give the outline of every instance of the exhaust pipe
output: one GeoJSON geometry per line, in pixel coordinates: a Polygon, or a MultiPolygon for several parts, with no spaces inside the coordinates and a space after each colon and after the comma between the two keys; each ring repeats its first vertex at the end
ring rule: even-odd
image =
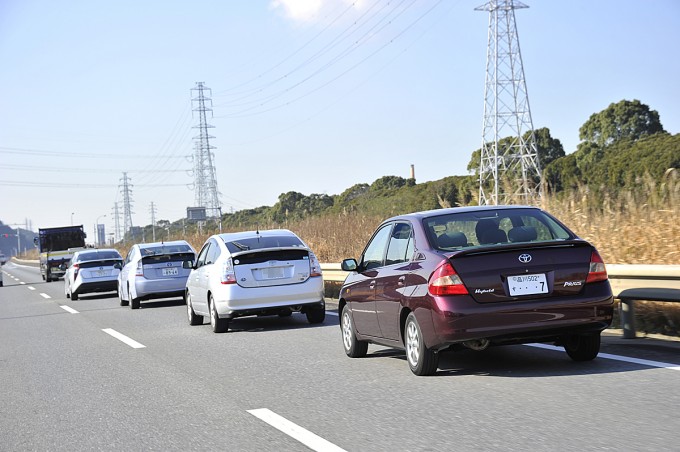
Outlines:
{"type": "Polygon", "coordinates": [[[468,348],[477,351],[481,351],[486,349],[490,345],[490,341],[488,339],[484,338],[483,339],[473,340],[463,342],[463,345],[468,348]]]}

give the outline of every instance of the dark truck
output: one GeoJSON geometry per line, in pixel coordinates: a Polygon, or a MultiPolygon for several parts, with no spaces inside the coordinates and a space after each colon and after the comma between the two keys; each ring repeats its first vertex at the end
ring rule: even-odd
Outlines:
{"type": "Polygon", "coordinates": [[[86,234],[82,225],[78,226],[70,226],[50,228],[43,228],[39,229],[39,236],[34,239],[36,246],[38,246],[40,254],[40,270],[43,280],[49,282],[55,280],[64,275],[74,251],[85,247],[85,242],[86,234]]]}

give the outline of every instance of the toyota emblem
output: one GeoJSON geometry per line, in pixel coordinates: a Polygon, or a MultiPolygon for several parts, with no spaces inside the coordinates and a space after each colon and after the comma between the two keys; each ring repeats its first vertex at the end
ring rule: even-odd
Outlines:
{"type": "Polygon", "coordinates": [[[521,263],[526,264],[530,262],[532,260],[532,256],[528,254],[521,254],[518,258],[518,259],[521,263]]]}

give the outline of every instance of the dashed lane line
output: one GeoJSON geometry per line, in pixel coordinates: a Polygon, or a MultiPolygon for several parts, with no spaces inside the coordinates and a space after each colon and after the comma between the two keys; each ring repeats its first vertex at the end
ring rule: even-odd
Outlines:
{"type": "Polygon", "coordinates": [[[72,314],[76,314],[80,313],[76,310],[66,305],[61,305],[60,308],[61,308],[68,312],[72,314]]]}
{"type": "Polygon", "coordinates": [[[108,334],[135,349],[145,348],[146,346],[110,328],[102,329],[102,331],[108,334]]]}
{"type": "Polygon", "coordinates": [[[28,289],[34,291],[35,289],[35,287],[31,286],[27,286],[28,289]]]}
{"type": "Polygon", "coordinates": [[[44,293],[40,293],[40,297],[41,296],[46,299],[51,299],[52,297],[44,293]]]}
{"type": "Polygon", "coordinates": [[[247,412],[305,445],[314,451],[333,452],[345,452],[344,450],[332,443],[301,427],[266,408],[248,410],[247,412]]]}

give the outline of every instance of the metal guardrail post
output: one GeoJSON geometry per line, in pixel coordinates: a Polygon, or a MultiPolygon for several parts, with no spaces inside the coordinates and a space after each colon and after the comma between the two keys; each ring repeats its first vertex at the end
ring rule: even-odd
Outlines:
{"type": "Polygon", "coordinates": [[[634,301],[630,299],[621,299],[620,306],[620,314],[623,331],[623,338],[628,339],[632,339],[636,337],[635,323],[634,312],[634,301]]]}

